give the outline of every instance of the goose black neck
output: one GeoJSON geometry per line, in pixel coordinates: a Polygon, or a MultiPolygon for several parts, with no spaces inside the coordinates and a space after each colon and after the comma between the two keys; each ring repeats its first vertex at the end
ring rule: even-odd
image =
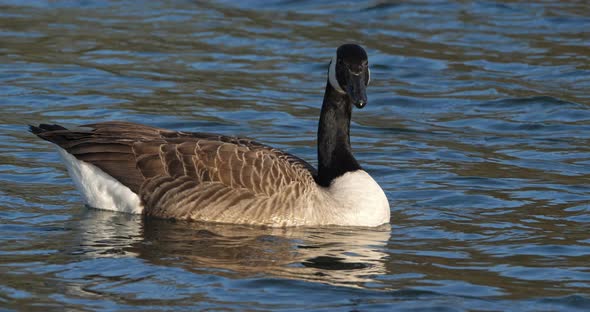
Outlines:
{"type": "Polygon", "coordinates": [[[329,82],[327,84],[320,116],[318,131],[318,173],[316,179],[317,184],[327,187],[336,178],[348,172],[362,169],[352,154],[350,143],[350,137],[349,133],[352,108],[352,104],[348,95],[340,93],[333,88],[329,82]]]}

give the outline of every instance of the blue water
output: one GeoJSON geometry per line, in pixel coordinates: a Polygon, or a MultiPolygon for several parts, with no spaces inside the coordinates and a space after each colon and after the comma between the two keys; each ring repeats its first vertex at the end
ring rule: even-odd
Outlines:
{"type": "Polygon", "coordinates": [[[440,311],[590,311],[590,5],[583,1],[526,3],[503,2],[381,1],[144,1],[0,1],[0,310],[153,311],[209,310],[440,311]],[[392,208],[391,225],[373,229],[336,228],[266,229],[236,226],[152,220],[85,207],[52,147],[27,132],[26,124],[49,123],[78,124],[108,120],[127,120],[168,128],[247,136],[291,152],[315,164],[315,136],[328,63],[338,45],[354,40],[368,50],[372,76],[367,107],[354,111],[351,133],[355,155],[386,191],[392,208]]]}

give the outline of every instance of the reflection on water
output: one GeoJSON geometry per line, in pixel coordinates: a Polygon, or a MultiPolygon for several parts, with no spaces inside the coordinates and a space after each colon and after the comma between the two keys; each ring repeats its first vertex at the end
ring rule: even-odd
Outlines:
{"type": "Polygon", "coordinates": [[[98,1],[90,0],[26,1],[0,0],[0,309],[97,310],[391,310],[478,310],[521,311],[590,310],[590,253],[590,77],[590,7],[587,1],[520,2],[366,1],[98,1]],[[368,50],[372,76],[366,108],[354,111],[350,139],[358,160],[384,188],[392,208],[392,227],[381,229],[267,229],[161,221],[85,209],[53,148],[26,132],[26,124],[46,122],[81,124],[104,120],[127,120],[162,127],[249,136],[315,162],[315,136],[328,62],[337,46],[350,40],[360,43],[368,50]]]}
{"type": "Polygon", "coordinates": [[[336,285],[353,286],[375,281],[374,277],[385,274],[386,255],[384,248],[390,236],[390,228],[387,224],[379,228],[346,228],[342,227],[277,229],[230,225],[147,219],[142,221],[135,217],[94,210],[89,210],[86,216],[80,221],[81,252],[90,257],[101,257],[134,256],[158,266],[174,265],[193,272],[206,274],[212,272],[232,278],[247,278],[266,274],[281,278],[299,279],[336,285]]]}

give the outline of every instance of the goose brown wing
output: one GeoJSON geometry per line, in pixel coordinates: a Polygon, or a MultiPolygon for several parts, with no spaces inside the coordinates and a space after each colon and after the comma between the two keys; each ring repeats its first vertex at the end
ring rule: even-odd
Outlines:
{"type": "Polygon", "coordinates": [[[306,162],[292,155],[248,139],[201,133],[178,132],[125,122],[107,122],[85,125],[78,129],[69,130],[57,125],[44,125],[30,128],[37,135],[60,146],[79,159],[95,165],[140,195],[144,201],[159,201],[169,192],[175,193],[192,188],[217,188],[240,192],[254,196],[272,196],[290,186],[301,184],[313,184],[314,168],[306,162]]]}

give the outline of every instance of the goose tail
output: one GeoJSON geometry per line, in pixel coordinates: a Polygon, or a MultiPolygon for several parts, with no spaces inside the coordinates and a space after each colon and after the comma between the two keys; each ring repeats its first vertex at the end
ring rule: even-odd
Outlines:
{"type": "Polygon", "coordinates": [[[44,132],[51,131],[63,130],[67,130],[68,129],[64,127],[59,125],[53,124],[40,124],[39,126],[29,125],[29,131],[34,134],[38,135],[44,132]]]}

